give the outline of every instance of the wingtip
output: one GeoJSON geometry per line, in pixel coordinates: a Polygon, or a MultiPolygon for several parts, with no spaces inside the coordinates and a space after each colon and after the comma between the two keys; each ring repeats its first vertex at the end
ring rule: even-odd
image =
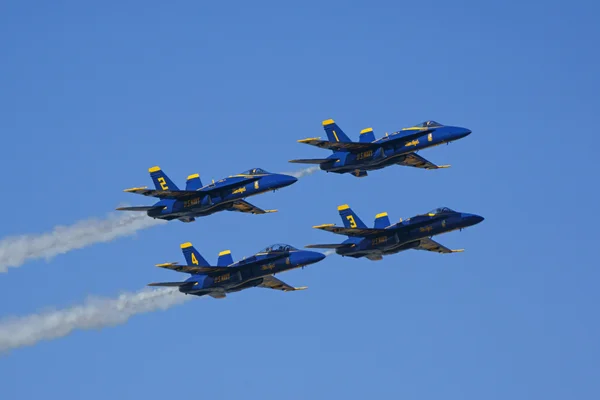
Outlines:
{"type": "Polygon", "coordinates": [[[264,210],[266,214],[267,213],[274,213],[279,211],[276,209],[271,209],[269,210],[264,210]]]}
{"type": "Polygon", "coordinates": [[[313,226],[314,229],[321,229],[325,227],[328,227],[336,225],[334,224],[323,224],[319,225],[313,226]]]}
{"type": "Polygon", "coordinates": [[[175,265],[178,263],[176,262],[166,262],[168,263],[163,263],[155,264],[156,267],[164,267],[168,266],[175,265]]]}
{"type": "Polygon", "coordinates": [[[122,191],[127,192],[133,192],[139,190],[143,190],[147,189],[147,186],[142,186],[144,187],[137,187],[125,189],[122,191]]]}
{"type": "Polygon", "coordinates": [[[445,168],[449,168],[452,166],[449,164],[445,165],[441,165],[437,167],[441,169],[445,168]]]}
{"type": "Polygon", "coordinates": [[[305,143],[315,140],[320,140],[320,137],[312,137],[310,138],[306,138],[298,140],[296,141],[300,143],[305,143]]]}
{"type": "Polygon", "coordinates": [[[304,290],[308,289],[308,287],[306,286],[303,286],[299,287],[295,287],[294,289],[295,291],[304,290]]]}
{"type": "Polygon", "coordinates": [[[454,249],[456,250],[452,250],[451,249],[452,253],[457,253],[464,252],[465,249],[454,249]]]}

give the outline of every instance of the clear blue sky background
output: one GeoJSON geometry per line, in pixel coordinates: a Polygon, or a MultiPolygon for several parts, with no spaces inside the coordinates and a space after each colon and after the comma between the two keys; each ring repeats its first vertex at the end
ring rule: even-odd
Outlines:
{"type": "Polygon", "coordinates": [[[376,213],[387,211],[394,221],[441,206],[483,215],[487,220],[471,229],[437,237],[442,244],[467,251],[454,255],[409,251],[374,262],[330,257],[319,264],[279,276],[289,284],[310,286],[306,292],[288,293],[256,289],[233,294],[225,300],[197,299],[166,311],[136,316],[124,325],[97,331],[79,331],[67,337],[17,350],[0,359],[2,399],[60,398],[65,399],[169,398],[174,397],[290,399],[318,398],[461,399],[597,399],[600,395],[598,296],[598,108],[599,71],[597,1],[549,1],[303,2],[299,5],[273,1],[194,2],[125,1],[93,4],[76,1],[3,2],[0,8],[0,114],[2,187],[0,236],[47,232],[57,225],[105,215],[121,203],[150,204],[149,199],[121,192],[127,186],[152,185],[146,169],[159,164],[177,184],[196,171],[207,181],[258,166],[277,173],[296,169],[287,159],[325,156],[327,152],[296,143],[297,138],[324,136],[320,121],[333,117],[354,140],[362,128],[372,126],[378,136],[427,119],[473,129],[467,139],[421,153],[433,162],[453,164],[449,170],[429,171],[397,167],[371,173],[367,179],[318,173],[284,190],[252,199],[256,206],[279,209],[280,213],[260,216],[223,213],[188,224],[175,222],[141,231],[137,236],[99,244],[45,261],[31,262],[0,277],[0,316],[29,314],[51,306],[61,308],[80,303],[89,295],[113,297],[122,291],[136,291],[151,281],[180,279],[181,275],[153,267],[158,262],[183,260],[178,244],[191,240],[212,263],[221,249],[231,249],[236,260],[276,241],[299,246],[339,239],[310,227],[322,223],[341,223],[335,207],[346,202],[370,225],[376,213]]]}

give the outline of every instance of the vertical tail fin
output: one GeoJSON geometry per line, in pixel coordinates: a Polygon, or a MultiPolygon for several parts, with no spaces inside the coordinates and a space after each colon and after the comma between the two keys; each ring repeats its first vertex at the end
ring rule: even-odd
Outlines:
{"type": "Polygon", "coordinates": [[[190,175],[187,177],[186,186],[186,191],[195,191],[201,188],[202,186],[202,182],[200,178],[199,174],[192,174],[194,175],[190,175]]]}
{"type": "Polygon", "coordinates": [[[225,250],[221,252],[220,252],[218,257],[217,266],[227,266],[233,264],[233,259],[230,250],[225,250]]]}
{"type": "Polygon", "coordinates": [[[179,190],[178,188],[170,179],[160,168],[158,165],[153,167],[149,169],[150,174],[153,181],[157,190],[179,190]]]}
{"type": "Polygon", "coordinates": [[[190,242],[188,242],[181,244],[181,248],[186,261],[187,265],[206,266],[210,266],[210,265],[193,246],[190,242]]]}
{"type": "Polygon", "coordinates": [[[391,224],[387,212],[382,212],[384,213],[377,214],[375,220],[374,224],[374,228],[379,229],[383,229],[387,227],[391,224]]]}
{"type": "Polygon", "coordinates": [[[367,129],[363,129],[360,133],[359,142],[362,143],[370,143],[374,141],[375,141],[375,136],[372,128],[365,128],[367,129]]]}
{"type": "Polygon", "coordinates": [[[363,222],[352,210],[347,204],[338,207],[338,210],[341,217],[346,228],[366,228],[366,226],[363,222]]]}
{"type": "Polygon", "coordinates": [[[322,122],[325,131],[326,131],[329,141],[334,142],[352,142],[350,139],[332,119],[329,119],[322,122]]]}

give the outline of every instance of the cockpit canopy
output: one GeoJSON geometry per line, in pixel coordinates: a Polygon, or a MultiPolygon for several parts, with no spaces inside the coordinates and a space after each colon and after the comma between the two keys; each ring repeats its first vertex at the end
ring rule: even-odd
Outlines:
{"type": "Polygon", "coordinates": [[[444,126],[436,121],[430,120],[416,125],[414,125],[414,127],[425,128],[439,127],[444,126]]]}
{"type": "Polygon", "coordinates": [[[275,253],[282,252],[297,251],[297,249],[290,245],[284,244],[276,244],[269,246],[260,251],[259,253],[275,253]]]}
{"type": "Polygon", "coordinates": [[[447,207],[440,207],[442,208],[438,208],[429,212],[428,215],[435,215],[447,213],[451,213],[455,212],[455,211],[447,207]]]}
{"type": "Polygon", "coordinates": [[[242,172],[242,175],[257,175],[268,174],[270,173],[261,168],[255,168],[242,172]]]}

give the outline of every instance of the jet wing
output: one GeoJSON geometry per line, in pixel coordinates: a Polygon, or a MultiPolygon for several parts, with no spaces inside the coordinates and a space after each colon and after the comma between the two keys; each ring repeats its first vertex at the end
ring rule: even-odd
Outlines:
{"type": "Polygon", "coordinates": [[[170,263],[164,263],[155,265],[158,267],[164,268],[180,272],[195,274],[203,274],[220,273],[224,272],[233,271],[233,267],[224,267],[208,266],[204,267],[185,265],[179,265],[174,262],[170,263]]]}
{"type": "Polygon", "coordinates": [[[199,195],[196,191],[167,190],[152,190],[145,187],[135,188],[125,189],[124,192],[133,193],[139,194],[144,196],[155,197],[162,199],[175,199],[179,200],[199,195]]]}
{"type": "Polygon", "coordinates": [[[464,249],[453,250],[448,248],[433,240],[428,238],[420,239],[420,244],[414,249],[419,250],[423,250],[441,253],[450,253],[463,252],[464,249]]]}
{"type": "Polygon", "coordinates": [[[152,286],[171,287],[179,287],[184,286],[190,284],[190,285],[194,283],[188,282],[158,282],[156,283],[151,283],[146,286],[152,286]]]}
{"type": "Polygon", "coordinates": [[[233,202],[231,211],[236,211],[245,213],[260,214],[270,213],[277,212],[277,210],[264,210],[253,205],[243,200],[238,200],[233,202]]]}
{"type": "Polygon", "coordinates": [[[276,278],[272,276],[265,276],[262,283],[257,286],[272,289],[284,291],[291,291],[304,290],[308,287],[293,287],[276,278]]]}
{"type": "Polygon", "coordinates": [[[289,160],[288,162],[292,163],[307,164],[314,164],[319,165],[325,163],[329,163],[329,162],[333,163],[340,160],[325,158],[323,159],[299,159],[289,160]]]}
{"type": "Polygon", "coordinates": [[[345,244],[341,243],[342,244],[312,244],[304,246],[306,248],[328,249],[329,249],[350,248],[355,246],[354,244],[350,244],[350,243],[345,244]]]}
{"type": "Polygon", "coordinates": [[[447,168],[451,165],[437,165],[414,153],[409,153],[401,158],[401,160],[397,162],[398,165],[409,166],[417,168],[432,169],[447,168]]]}
{"type": "Polygon", "coordinates": [[[165,206],[131,206],[129,207],[122,207],[116,208],[116,210],[125,211],[142,211],[161,210],[167,207],[165,206]]]}
{"type": "Polygon", "coordinates": [[[342,142],[333,142],[322,140],[319,138],[308,138],[306,139],[298,140],[299,143],[309,144],[310,145],[325,149],[334,150],[359,151],[373,148],[378,146],[371,143],[342,142]]]}
{"type": "Polygon", "coordinates": [[[314,226],[313,228],[322,230],[337,234],[356,237],[363,237],[380,234],[386,234],[391,231],[387,229],[363,228],[352,228],[338,227],[333,224],[323,224],[325,225],[314,226]]]}

